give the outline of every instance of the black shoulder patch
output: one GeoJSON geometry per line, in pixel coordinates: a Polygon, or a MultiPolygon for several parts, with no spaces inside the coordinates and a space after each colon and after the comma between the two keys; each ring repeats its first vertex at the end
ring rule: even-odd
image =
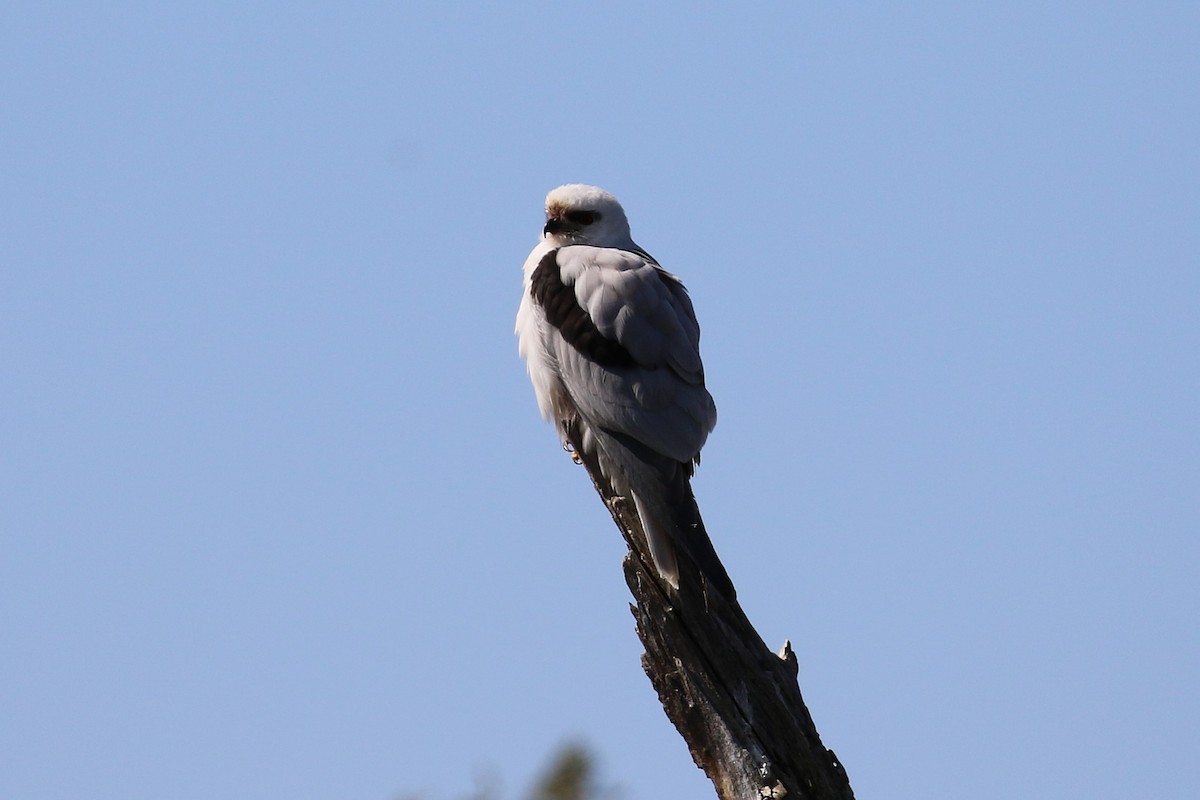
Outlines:
{"type": "Polygon", "coordinates": [[[621,344],[602,335],[585,309],[578,304],[573,288],[562,283],[556,249],[549,252],[540,261],[531,278],[531,293],[534,299],[543,309],[548,322],[556,328],[570,345],[585,357],[605,367],[633,367],[637,363],[627,349],[621,344]]]}

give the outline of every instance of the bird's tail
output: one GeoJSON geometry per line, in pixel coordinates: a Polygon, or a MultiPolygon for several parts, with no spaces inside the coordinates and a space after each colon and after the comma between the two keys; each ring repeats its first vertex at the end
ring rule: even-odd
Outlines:
{"type": "Polygon", "coordinates": [[[651,555],[658,573],[675,589],[679,589],[679,571],[677,554],[680,550],[698,567],[708,584],[730,602],[736,598],[735,589],[713,546],[703,523],[690,483],[690,465],[662,456],[621,434],[602,432],[597,435],[601,465],[617,492],[631,497],[646,534],[651,555]]]}
{"type": "Polygon", "coordinates": [[[699,569],[708,583],[730,602],[736,598],[735,589],[713,546],[705,528],[687,476],[681,468],[673,486],[668,488],[668,507],[664,509],[652,499],[645,498],[643,491],[633,490],[633,497],[646,533],[652,557],[659,572],[675,589],[679,587],[678,566],[675,554],[681,549],[699,569]]]}

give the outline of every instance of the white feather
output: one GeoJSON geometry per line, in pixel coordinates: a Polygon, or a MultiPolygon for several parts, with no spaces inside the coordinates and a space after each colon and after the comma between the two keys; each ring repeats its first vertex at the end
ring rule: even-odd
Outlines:
{"type": "MultiPolygon", "coordinates": [[[[597,454],[602,468],[618,493],[631,495],[646,532],[657,569],[672,585],[679,587],[672,533],[679,511],[679,485],[694,509],[685,478],[716,422],[716,407],[705,387],[699,348],[699,329],[689,297],[677,278],[664,270],[632,240],[624,211],[613,196],[592,186],[569,185],[552,191],[547,198],[548,223],[545,234],[524,264],[524,292],[516,320],[519,352],[525,359],[542,415],[555,423],[564,442],[572,425],[578,425],[582,440],[571,444],[597,454]],[[550,322],[532,292],[534,273],[553,250],[559,278],[604,338],[619,343],[631,356],[635,365],[607,366],[583,354],[550,322]]],[[[701,526],[699,533],[711,553],[711,547],[701,526]]]]}

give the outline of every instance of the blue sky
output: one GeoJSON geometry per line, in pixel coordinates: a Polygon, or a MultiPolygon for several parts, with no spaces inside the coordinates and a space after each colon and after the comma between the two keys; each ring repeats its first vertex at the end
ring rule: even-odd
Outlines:
{"type": "Polygon", "coordinates": [[[861,797],[1194,797],[1200,788],[1200,625],[1199,155],[1200,8],[1191,3],[819,4],[297,4],[8,3],[0,13],[0,661],[0,796],[16,798],[456,798],[492,775],[515,797],[563,739],[583,738],[627,798],[706,796],[708,789],[643,676],[619,562],[625,547],[587,481],[539,419],[512,333],[523,259],[537,239],[545,191],[570,180],[600,184],[623,199],[637,240],[688,284],[704,330],[703,355],[720,416],[694,487],[746,611],[770,645],[793,639],[810,710],[861,797]]]}

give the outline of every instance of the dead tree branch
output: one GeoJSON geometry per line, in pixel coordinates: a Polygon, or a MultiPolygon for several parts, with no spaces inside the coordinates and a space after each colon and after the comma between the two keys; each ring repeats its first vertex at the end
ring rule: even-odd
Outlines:
{"type": "Polygon", "coordinates": [[[797,659],[788,641],[777,655],[769,650],[736,602],[727,602],[715,591],[705,591],[701,574],[686,558],[680,557],[680,591],[672,594],[658,579],[637,514],[616,496],[594,461],[578,454],[631,549],[624,562],[626,580],[637,604],[631,606],[638,634],[646,650],[641,661],[669,718],[687,743],[696,764],[710,777],[721,800],[752,800],[787,797],[808,800],[854,800],[847,774],[834,752],[824,747],[799,689],[797,659]]]}

